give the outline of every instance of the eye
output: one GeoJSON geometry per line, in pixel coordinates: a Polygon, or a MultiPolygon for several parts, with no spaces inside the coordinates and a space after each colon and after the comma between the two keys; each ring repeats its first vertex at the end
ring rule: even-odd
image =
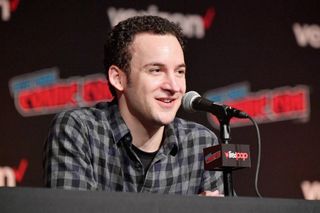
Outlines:
{"type": "Polygon", "coordinates": [[[180,69],[182,70],[177,70],[176,73],[181,76],[184,76],[186,72],[186,70],[184,69],[180,69]]]}
{"type": "Polygon", "coordinates": [[[149,69],[149,73],[153,75],[159,75],[161,73],[162,69],[159,67],[152,67],[149,69]]]}
{"type": "Polygon", "coordinates": [[[153,72],[160,72],[161,71],[160,68],[152,68],[148,71],[153,72]]]}

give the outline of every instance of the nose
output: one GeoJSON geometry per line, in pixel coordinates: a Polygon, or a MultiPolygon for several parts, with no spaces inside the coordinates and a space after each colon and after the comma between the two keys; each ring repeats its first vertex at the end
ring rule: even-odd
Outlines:
{"type": "Polygon", "coordinates": [[[168,72],[166,75],[165,83],[163,85],[163,89],[170,91],[172,93],[176,93],[182,90],[181,89],[181,88],[184,81],[185,80],[180,78],[182,77],[177,77],[174,72],[168,72]]]}

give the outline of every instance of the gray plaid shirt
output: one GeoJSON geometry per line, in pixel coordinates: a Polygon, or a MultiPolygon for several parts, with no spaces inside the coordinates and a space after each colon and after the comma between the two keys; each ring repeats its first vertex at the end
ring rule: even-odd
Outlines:
{"type": "Polygon", "coordinates": [[[46,142],[44,155],[45,182],[48,187],[55,187],[67,189],[84,189],[113,191],[136,192],[172,193],[181,194],[197,194],[205,190],[218,190],[223,193],[222,172],[214,172],[204,171],[203,158],[203,148],[217,144],[217,138],[213,133],[202,125],[177,118],[170,124],[165,127],[165,136],[161,146],[146,173],[141,162],[131,147],[131,135],[119,112],[117,104],[101,103],[94,107],[77,109],[60,113],[55,118],[46,142]]]}

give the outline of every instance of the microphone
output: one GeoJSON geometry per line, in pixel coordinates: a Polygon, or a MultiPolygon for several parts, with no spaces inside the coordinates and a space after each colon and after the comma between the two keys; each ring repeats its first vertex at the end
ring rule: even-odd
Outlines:
{"type": "Polygon", "coordinates": [[[240,110],[234,108],[230,106],[225,105],[213,102],[207,99],[200,96],[197,92],[193,91],[188,91],[183,97],[182,103],[183,109],[189,112],[202,111],[209,112],[218,117],[219,118],[229,117],[229,118],[233,117],[240,118],[248,118],[249,116],[248,114],[240,110]]]}

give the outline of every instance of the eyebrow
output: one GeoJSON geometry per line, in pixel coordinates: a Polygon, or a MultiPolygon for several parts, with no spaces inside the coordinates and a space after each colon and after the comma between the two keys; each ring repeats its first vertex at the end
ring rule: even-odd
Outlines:
{"type": "MultiPolygon", "coordinates": [[[[145,65],[144,64],[143,68],[150,66],[157,66],[164,67],[167,65],[160,63],[149,63],[145,65]]],[[[182,63],[184,64],[181,64],[175,67],[178,68],[186,68],[186,64],[182,63]]]]}

